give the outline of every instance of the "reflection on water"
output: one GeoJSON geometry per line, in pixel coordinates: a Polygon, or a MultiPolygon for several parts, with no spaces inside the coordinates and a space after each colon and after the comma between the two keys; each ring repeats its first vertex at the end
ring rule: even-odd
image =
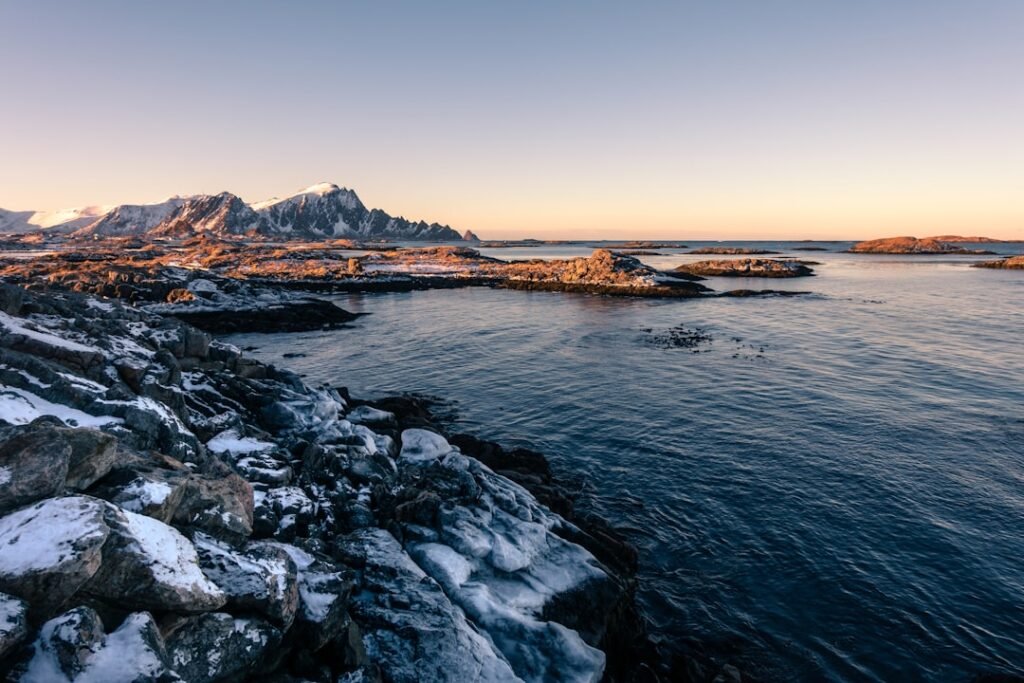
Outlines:
{"type": "MultiPolygon", "coordinates": [[[[642,550],[642,600],[659,627],[729,649],[755,673],[772,680],[965,680],[980,670],[1020,670],[1024,665],[1024,376],[1020,336],[1024,326],[1024,273],[970,269],[977,257],[895,257],[789,252],[822,263],[815,278],[788,281],[708,281],[717,290],[735,287],[811,289],[822,296],[772,299],[639,300],[481,289],[338,297],[342,307],[370,313],[347,330],[295,335],[245,335],[229,339],[274,363],[298,345],[307,357],[284,361],[314,381],[348,386],[360,395],[412,390],[455,399],[466,430],[545,451],[562,472],[583,472],[594,484],[600,509],[629,532],[642,550]],[[645,330],[663,331],[679,326],[705,329],[712,339],[697,353],[645,344],[645,330]],[[749,345],[763,353],[736,353],[749,345]]],[[[658,267],[670,267],[694,256],[641,257],[658,267]]],[[[523,249],[532,258],[553,255],[545,248],[523,249]]],[[[1021,245],[993,245],[1011,252],[1021,245]]]]}

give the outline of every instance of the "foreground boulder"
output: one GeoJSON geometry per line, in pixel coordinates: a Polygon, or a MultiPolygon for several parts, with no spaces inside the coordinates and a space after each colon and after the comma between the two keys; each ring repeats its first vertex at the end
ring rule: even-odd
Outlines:
{"type": "Polygon", "coordinates": [[[78,592],[130,609],[152,609],[192,612],[216,609],[226,602],[225,594],[204,576],[199,567],[196,552],[191,543],[175,529],[151,518],[122,510],[102,500],[83,496],[69,496],[47,500],[0,518],[0,545],[5,551],[0,557],[0,589],[26,600],[38,614],[53,614],[78,592]]]}
{"type": "Polygon", "coordinates": [[[102,549],[110,535],[105,504],[99,500],[78,496],[49,499],[9,514],[0,519],[0,589],[27,601],[35,611],[49,615],[55,613],[97,573],[102,562],[102,549]]]}
{"type": "Polygon", "coordinates": [[[11,679],[26,683],[96,682],[111,683],[169,683],[182,680],[168,668],[164,645],[158,628],[151,615],[145,612],[130,614],[114,632],[106,634],[98,613],[87,607],[78,607],[43,624],[34,646],[31,659],[16,669],[17,677],[11,679]]]}

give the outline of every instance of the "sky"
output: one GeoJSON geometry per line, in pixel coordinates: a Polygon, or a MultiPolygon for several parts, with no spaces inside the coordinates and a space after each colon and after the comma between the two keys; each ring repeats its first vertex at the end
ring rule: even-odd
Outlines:
{"type": "Polygon", "coordinates": [[[392,213],[473,230],[485,238],[834,239],[953,233],[1024,239],[1024,3],[1020,0],[720,0],[661,2],[540,1],[518,2],[315,2],[91,0],[0,0],[0,208],[51,210],[83,205],[152,202],[174,195],[231,191],[248,201],[286,195],[323,180],[355,189],[366,204],[392,213]]]}

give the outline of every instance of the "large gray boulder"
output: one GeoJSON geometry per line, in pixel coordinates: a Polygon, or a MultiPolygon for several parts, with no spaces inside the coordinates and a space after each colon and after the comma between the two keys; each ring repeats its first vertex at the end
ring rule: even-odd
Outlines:
{"type": "Polygon", "coordinates": [[[199,566],[197,553],[191,542],[174,528],[152,518],[120,509],[108,503],[104,503],[104,518],[110,530],[109,537],[103,547],[103,562],[84,590],[89,594],[127,609],[147,609],[188,613],[198,613],[219,609],[228,599],[222,590],[205,576],[199,566]]]}
{"type": "Polygon", "coordinates": [[[99,500],[78,495],[45,500],[0,518],[0,589],[28,601],[34,612],[46,616],[57,613],[99,570],[103,558],[102,551],[110,535],[105,513],[107,504],[99,500]]]}

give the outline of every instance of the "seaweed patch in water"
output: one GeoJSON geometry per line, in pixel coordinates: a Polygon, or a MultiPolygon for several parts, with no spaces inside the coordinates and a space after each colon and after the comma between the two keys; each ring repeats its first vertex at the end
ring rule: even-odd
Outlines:
{"type": "Polygon", "coordinates": [[[695,353],[710,351],[710,348],[701,348],[710,346],[713,340],[712,336],[705,328],[688,328],[682,324],[664,331],[656,332],[651,328],[644,328],[642,332],[646,333],[645,342],[650,345],[660,348],[675,348],[688,349],[695,353]]]}

